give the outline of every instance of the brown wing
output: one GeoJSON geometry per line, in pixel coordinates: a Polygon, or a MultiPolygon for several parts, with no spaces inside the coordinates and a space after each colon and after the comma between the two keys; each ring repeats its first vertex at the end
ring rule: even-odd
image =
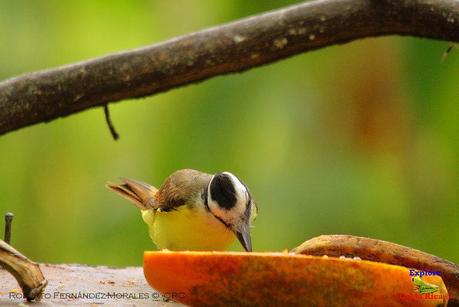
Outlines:
{"type": "Polygon", "coordinates": [[[212,177],[212,175],[194,170],[190,169],[183,169],[175,172],[167,178],[156,194],[155,200],[161,210],[165,211],[169,211],[186,204],[190,200],[200,196],[202,192],[208,185],[212,177]]]}
{"type": "Polygon", "coordinates": [[[142,210],[151,209],[155,209],[158,207],[155,201],[155,196],[158,190],[154,187],[146,183],[136,180],[125,178],[121,178],[122,184],[117,184],[108,182],[105,187],[107,187],[132,203],[142,210]]]}

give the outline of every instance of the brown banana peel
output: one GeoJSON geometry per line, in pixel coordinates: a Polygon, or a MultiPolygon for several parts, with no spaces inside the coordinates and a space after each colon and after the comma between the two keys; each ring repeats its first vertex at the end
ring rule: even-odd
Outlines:
{"type": "Polygon", "coordinates": [[[442,278],[447,288],[449,296],[449,306],[459,306],[459,266],[451,262],[418,250],[393,243],[385,241],[368,238],[349,235],[320,235],[305,242],[291,251],[291,253],[320,256],[325,255],[335,257],[358,257],[363,260],[367,260],[401,266],[418,270],[440,272],[442,278]]]}
{"type": "Polygon", "coordinates": [[[47,284],[47,281],[44,277],[37,263],[33,262],[19,252],[4,241],[0,239],[0,266],[4,268],[14,276],[22,289],[24,296],[28,301],[39,300],[43,291],[47,284]]]}

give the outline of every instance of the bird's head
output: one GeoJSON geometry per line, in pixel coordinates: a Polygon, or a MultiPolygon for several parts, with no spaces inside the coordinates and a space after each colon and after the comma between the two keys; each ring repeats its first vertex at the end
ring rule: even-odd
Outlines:
{"type": "Polygon", "coordinates": [[[211,179],[207,188],[207,204],[210,211],[214,216],[227,226],[230,230],[234,232],[240,242],[246,251],[252,251],[250,232],[250,225],[257,215],[257,208],[248,189],[245,184],[234,175],[228,172],[222,172],[214,175],[211,179]]]}

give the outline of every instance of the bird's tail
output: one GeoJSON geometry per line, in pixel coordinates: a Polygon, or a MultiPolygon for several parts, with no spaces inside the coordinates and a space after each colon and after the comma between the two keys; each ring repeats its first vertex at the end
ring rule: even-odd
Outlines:
{"type": "Polygon", "coordinates": [[[155,195],[157,191],[157,188],[143,182],[131,179],[125,178],[121,178],[121,184],[117,184],[109,182],[106,185],[106,187],[115,192],[135,205],[142,210],[152,209],[156,209],[157,207],[155,203],[155,195]]]}

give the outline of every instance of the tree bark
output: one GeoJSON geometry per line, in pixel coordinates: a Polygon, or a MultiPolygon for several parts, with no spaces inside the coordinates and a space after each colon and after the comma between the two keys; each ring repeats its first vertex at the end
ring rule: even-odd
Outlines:
{"type": "Polygon", "coordinates": [[[297,54],[331,45],[344,43],[360,38],[385,35],[407,35],[455,42],[459,42],[459,1],[449,0],[317,0],[292,6],[179,37],[162,43],[57,68],[23,75],[0,83],[0,135],[23,127],[69,115],[93,107],[128,98],[144,97],[220,75],[239,72],[297,54]]]}

